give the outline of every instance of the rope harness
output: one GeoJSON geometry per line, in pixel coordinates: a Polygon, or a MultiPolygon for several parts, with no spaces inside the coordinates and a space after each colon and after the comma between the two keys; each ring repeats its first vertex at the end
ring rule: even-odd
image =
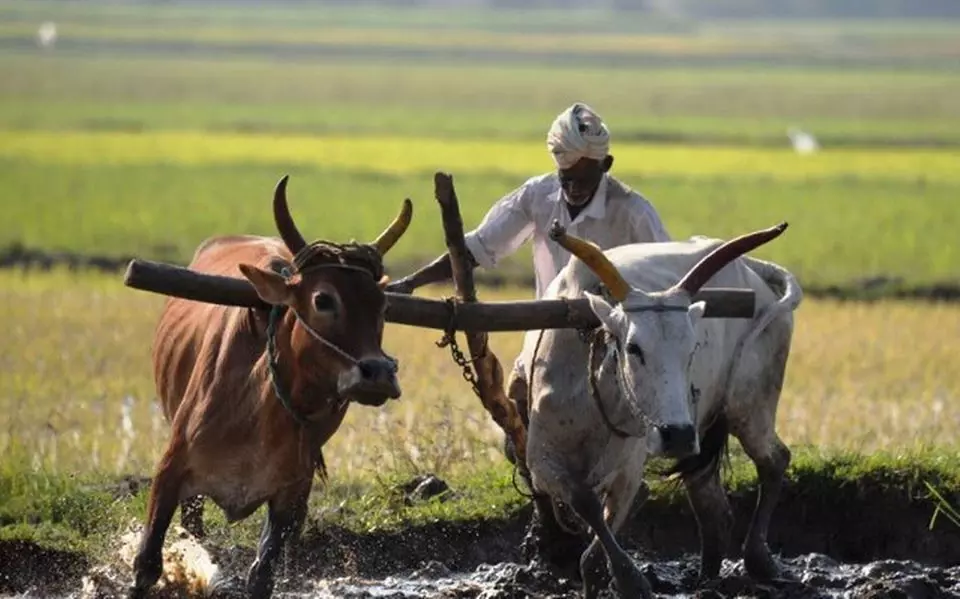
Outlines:
{"type": "MultiPolygon", "coordinates": [[[[618,363],[622,350],[620,340],[601,326],[593,329],[578,328],[578,335],[581,341],[589,344],[587,364],[587,385],[591,396],[607,428],[618,438],[643,438],[647,433],[630,433],[617,426],[608,415],[597,382],[597,372],[602,361],[597,362],[598,350],[601,346],[613,351],[617,385],[620,393],[630,398],[636,406],[638,401],[622,370],[618,363]]],[[[532,402],[532,379],[537,357],[545,330],[541,330],[535,345],[530,367],[530,375],[527,384],[527,410],[532,402]]],[[[652,305],[632,308],[624,308],[625,312],[630,313],[650,311],[659,312],[686,311],[686,307],[678,306],[652,305]]],[[[656,427],[660,424],[642,413],[633,413],[633,416],[648,427],[656,427]]],[[[691,393],[695,402],[699,392],[691,384],[691,393]]]]}
{"type": "MultiPolygon", "coordinates": [[[[568,318],[577,330],[580,340],[589,344],[587,364],[587,385],[592,398],[607,428],[618,438],[641,438],[646,436],[646,432],[636,433],[627,432],[614,423],[609,416],[597,384],[597,371],[600,365],[597,361],[598,349],[602,346],[613,350],[617,384],[620,393],[629,397],[636,406],[638,401],[622,370],[619,366],[619,357],[622,353],[620,340],[602,327],[589,328],[581,323],[574,322],[574,312],[568,305],[568,318]]],[[[471,386],[478,398],[483,399],[472,365],[483,357],[482,355],[471,360],[466,358],[456,342],[457,318],[457,302],[455,298],[444,298],[450,310],[448,325],[441,340],[436,342],[437,347],[449,347],[454,361],[462,370],[462,376],[471,386]]],[[[546,329],[541,329],[534,348],[526,384],[526,411],[519,413],[525,428],[529,427],[529,410],[532,402],[533,388],[533,375],[542,340],[546,329]]],[[[626,313],[645,312],[669,312],[688,311],[686,306],[652,305],[623,309],[626,313]]],[[[634,417],[648,427],[658,427],[658,423],[644,414],[632,412],[634,417]]],[[[522,491],[516,481],[516,475],[520,466],[515,462],[512,475],[514,488],[523,496],[530,498],[534,497],[522,491]]],[[[691,384],[690,391],[695,404],[700,392],[691,384]]],[[[559,298],[566,302],[567,298],[559,298]]]]}
{"type": "MultiPolygon", "coordinates": [[[[332,242],[318,241],[306,246],[295,255],[291,265],[282,267],[278,272],[287,282],[296,274],[302,275],[322,269],[335,269],[350,270],[364,273],[378,280],[383,276],[382,260],[376,250],[369,246],[358,244],[337,244],[332,242]]],[[[293,312],[297,323],[313,338],[332,351],[339,357],[353,366],[359,365],[359,360],[322,335],[309,325],[295,309],[281,304],[274,304],[269,313],[266,348],[271,385],[282,405],[301,426],[308,427],[312,424],[310,420],[294,407],[287,389],[281,385],[278,367],[279,356],[276,345],[277,327],[284,313],[289,309],[293,312]]],[[[342,409],[348,400],[338,396],[337,409],[342,409]]],[[[397,360],[393,360],[395,368],[397,360]]]]}

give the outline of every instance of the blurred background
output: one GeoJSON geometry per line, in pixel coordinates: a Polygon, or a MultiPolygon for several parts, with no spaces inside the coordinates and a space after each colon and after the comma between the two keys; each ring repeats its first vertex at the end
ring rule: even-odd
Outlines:
{"type": "MultiPolygon", "coordinates": [[[[781,410],[781,434],[791,443],[862,449],[923,446],[956,447],[960,422],[960,312],[953,302],[960,282],[960,5],[954,0],[617,0],[591,3],[501,0],[343,2],[0,0],[0,263],[0,311],[5,327],[0,355],[0,448],[18,464],[72,471],[150,472],[167,432],[154,406],[149,350],[163,298],[122,287],[122,268],[131,256],[185,264],[201,240],[217,234],[275,234],[269,205],[274,184],[288,172],[291,210],[308,238],[369,239],[385,227],[407,196],[416,204],[413,226],[386,260],[392,275],[408,274],[445,248],[431,181],[436,169],[454,174],[467,229],[474,227],[493,203],[528,178],[553,169],[544,141],[551,120],[574,101],[585,102],[601,114],[612,132],[613,173],[653,202],[673,237],[727,237],[788,220],[789,232],[757,253],[796,272],[808,295],[797,316],[797,334],[781,410]]],[[[332,470],[342,473],[390,460],[415,470],[439,470],[482,458],[500,462],[498,434],[446,352],[433,346],[438,332],[389,327],[386,344],[404,363],[405,400],[380,411],[353,409],[330,449],[332,470]]],[[[479,274],[483,299],[532,298],[529,246],[494,271],[479,274]]],[[[520,334],[502,334],[492,342],[506,366],[519,349],[520,334]]]]}

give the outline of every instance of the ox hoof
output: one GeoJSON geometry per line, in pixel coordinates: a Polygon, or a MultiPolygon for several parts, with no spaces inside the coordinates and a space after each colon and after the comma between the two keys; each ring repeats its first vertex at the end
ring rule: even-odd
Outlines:
{"type": "Polygon", "coordinates": [[[127,599],[144,599],[148,596],[149,588],[145,588],[134,585],[131,585],[128,589],[126,595],[127,599]]]}
{"type": "Polygon", "coordinates": [[[586,544],[580,537],[558,530],[549,532],[542,526],[532,525],[521,544],[521,559],[527,563],[534,563],[574,579],[580,579],[579,557],[586,548],[586,544]]]}
{"type": "Polygon", "coordinates": [[[797,579],[791,572],[781,566],[766,547],[762,547],[758,549],[746,551],[744,557],[744,566],[747,573],[751,578],[760,581],[772,581],[777,580],[796,581],[797,579]]]}
{"type": "Polygon", "coordinates": [[[218,572],[210,582],[208,596],[214,599],[238,599],[246,597],[245,581],[240,576],[223,576],[218,572]]]}
{"type": "Polygon", "coordinates": [[[637,569],[632,568],[620,578],[614,578],[614,585],[618,592],[621,598],[634,598],[651,599],[654,597],[652,588],[646,577],[637,569]]]}

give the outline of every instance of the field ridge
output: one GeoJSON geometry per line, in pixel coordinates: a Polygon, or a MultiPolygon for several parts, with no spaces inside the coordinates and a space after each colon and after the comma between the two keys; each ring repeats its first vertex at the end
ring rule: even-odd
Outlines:
{"type": "MultiPolygon", "coordinates": [[[[931,522],[936,505],[924,483],[929,483],[948,501],[960,501],[960,485],[955,464],[920,454],[897,456],[865,456],[852,453],[821,454],[809,448],[796,448],[770,531],[770,547],[783,557],[814,552],[847,562],[908,559],[949,566],[960,552],[960,529],[942,517],[931,522]]],[[[369,498],[362,507],[352,502],[331,510],[338,498],[334,484],[332,500],[317,489],[295,568],[306,576],[317,579],[348,575],[374,577],[403,574],[434,560],[455,571],[472,570],[481,564],[520,560],[519,549],[531,512],[531,503],[517,500],[508,483],[509,475],[501,465],[489,490],[464,479],[452,483],[448,492],[425,500],[409,499],[400,489],[405,485],[393,477],[388,487],[354,488],[351,492],[369,498]],[[477,503],[478,494],[487,497],[488,513],[457,515],[459,502],[477,503]],[[379,514],[390,524],[356,518],[369,513],[379,514]],[[444,504],[446,517],[429,516],[444,504]]],[[[655,547],[658,558],[670,559],[699,551],[695,522],[685,496],[673,485],[653,480],[649,499],[637,502],[620,536],[626,549],[648,552],[655,547]]],[[[75,585],[88,566],[107,557],[83,546],[64,549],[47,534],[15,540],[0,527],[0,558],[16,567],[0,578],[0,592],[21,593],[46,577],[45,560],[55,560],[62,576],[56,587],[75,585]]],[[[128,479],[92,487],[84,480],[54,483],[56,489],[67,483],[73,519],[47,521],[48,526],[64,528],[68,537],[77,533],[71,527],[90,527],[95,536],[118,528],[120,513],[143,506],[146,478],[132,488],[128,479]],[[77,491],[84,484],[90,491],[77,491]]],[[[733,539],[742,539],[756,500],[757,484],[750,465],[736,457],[726,486],[735,518],[733,539]]],[[[230,550],[220,524],[211,529],[211,538],[203,544],[237,568],[253,558],[255,533],[230,550]]],[[[239,526],[254,533],[263,511],[239,526]]],[[[0,490],[10,485],[0,474],[0,490]]],[[[18,518],[34,517],[27,511],[18,518]]]]}

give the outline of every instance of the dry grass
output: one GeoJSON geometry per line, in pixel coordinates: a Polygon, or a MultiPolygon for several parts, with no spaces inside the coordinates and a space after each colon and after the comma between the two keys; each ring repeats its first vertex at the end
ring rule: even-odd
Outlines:
{"type": "MultiPolygon", "coordinates": [[[[29,460],[32,466],[70,472],[151,472],[166,438],[166,427],[155,410],[149,353],[153,330],[162,303],[161,297],[121,287],[120,276],[6,273],[0,273],[0,316],[6,325],[5,341],[0,349],[0,452],[10,460],[29,460]]],[[[832,449],[887,450],[925,446],[960,448],[960,372],[953,367],[960,348],[960,306],[900,303],[846,304],[808,299],[800,309],[793,353],[780,414],[780,433],[790,444],[809,443],[832,449]]],[[[390,325],[385,346],[401,358],[404,399],[381,410],[354,406],[326,452],[333,476],[342,480],[394,467],[443,473],[465,464],[501,462],[500,433],[461,377],[447,350],[433,346],[441,332],[390,325]]],[[[494,334],[492,346],[508,369],[520,345],[520,334],[494,334]]],[[[484,299],[528,296],[524,289],[505,292],[480,290],[484,299]]],[[[433,288],[424,294],[436,297],[446,290],[433,288]]]]}

